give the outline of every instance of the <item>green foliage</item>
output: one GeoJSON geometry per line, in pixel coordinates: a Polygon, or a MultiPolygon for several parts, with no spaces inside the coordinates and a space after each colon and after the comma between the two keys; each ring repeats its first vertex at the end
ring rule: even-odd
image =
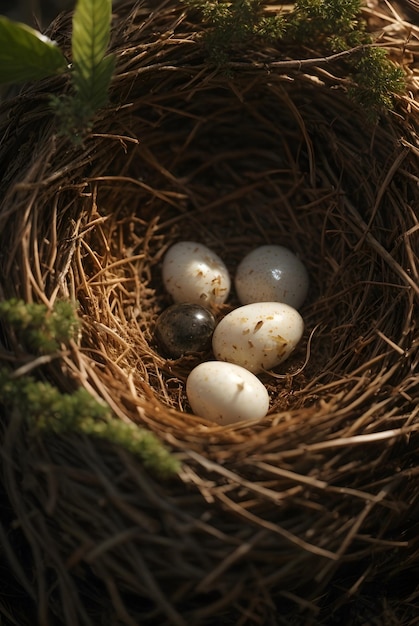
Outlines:
{"type": "Polygon", "coordinates": [[[266,0],[183,0],[188,7],[199,10],[205,23],[211,28],[207,34],[207,41],[211,56],[216,48],[224,48],[226,52],[231,45],[238,42],[249,43],[249,38],[256,37],[268,42],[280,39],[287,41],[292,40],[311,47],[323,42],[339,41],[345,50],[350,39],[353,46],[365,41],[364,30],[359,21],[361,0],[297,0],[292,11],[286,12],[278,9],[278,13],[266,13],[266,0]]]}
{"type": "Polygon", "coordinates": [[[349,90],[349,95],[360,104],[364,107],[367,112],[370,112],[370,116],[381,109],[391,109],[393,105],[393,94],[402,93],[405,89],[405,79],[402,69],[396,66],[388,57],[386,51],[382,48],[374,47],[370,47],[355,61],[352,75],[354,84],[349,90]]]}
{"type": "Polygon", "coordinates": [[[83,420],[81,424],[81,430],[86,434],[111,441],[137,456],[141,458],[145,466],[162,476],[170,476],[175,474],[180,470],[180,465],[177,459],[167,451],[160,441],[153,433],[141,428],[133,423],[126,423],[116,419],[112,419],[106,422],[98,421],[91,418],[83,420]]]}
{"type": "Polygon", "coordinates": [[[85,134],[91,130],[91,123],[95,112],[106,104],[108,97],[108,90],[115,66],[115,55],[105,55],[109,44],[112,6],[111,0],[78,0],[73,16],[72,49],[73,64],[71,77],[74,91],[71,95],[51,96],[51,105],[59,121],[60,133],[68,136],[76,143],[81,143],[85,134]]]}
{"type": "Polygon", "coordinates": [[[13,378],[8,370],[0,368],[0,396],[4,405],[8,407],[18,409],[19,413],[24,416],[40,429],[47,428],[57,433],[76,429],[78,424],[87,418],[95,420],[109,420],[111,416],[109,408],[99,403],[85,389],[79,389],[71,394],[61,394],[57,388],[49,383],[38,381],[31,377],[13,378]]]}
{"type": "Polygon", "coordinates": [[[31,377],[13,378],[8,370],[3,368],[0,372],[0,396],[2,404],[10,410],[17,411],[32,428],[32,434],[39,432],[50,432],[59,434],[77,433],[109,441],[124,448],[140,458],[147,468],[161,477],[170,477],[177,473],[180,466],[178,460],[167,450],[156,436],[132,423],[124,423],[114,417],[108,406],[97,401],[84,389],[77,389],[71,394],[62,393],[54,386],[46,382],[38,381],[31,377]]]}
{"type": "Polygon", "coordinates": [[[201,13],[205,22],[212,27],[206,36],[206,43],[212,60],[218,63],[226,62],[228,58],[228,51],[232,44],[246,43],[251,39],[258,39],[267,42],[273,41],[283,35],[285,23],[282,15],[267,16],[263,14],[264,0],[233,0],[229,2],[222,0],[184,0],[185,4],[191,8],[198,9],[201,13]]]}
{"type": "Polygon", "coordinates": [[[114,55],[105,56],[109,44],[112,4],[111,0],[78,0],[73,18],[72,46],[73,68],[73,81],[79,100],[95,110],[106,104],[108,87],[113,73],[115,62],[114,55]]]}
{"type": "Polygon", "coordinates": [[[45,304],[27,303],[17,298],[0,302],[0,318],[13,326],[18,339],[25,350],[31,353],[49,353],[59,350],[61,344],[67,344],[70,339],[74,338],[79,328],[79,321],[73,304],[68,301],[57,301],[51,311],[45,304]]]}
{"type": "Polygon", "coordinates": [[[72,93],[50,97],[50,104],[57,117],[59,133],[68,136],[77,143],[81,142],[84,136],[91,128],[92,119],[96,111],[105,105],[108,99],[108,90],[115,66],[115,55],[105,55],[109,44],[112,7],[112,0],[78,0],[73,16],[72,47],[72,65],[69,66],[62,52],[54,43],[37,31],[25,25],[0,17],[0,82],[19,82],[27,80],[36,80],[64,72],[67,68],[70,73],[72,93]]]}
{"type": "Polygon", "coordinates": [[[289,18],[289,25],[288,36],[308,46],[310,42],[318,44],[322,42],[327,43],[330,50],[337,52],[370,41],[365,32],[365,25],[360,21],[361,0],[297,0],[295,7],[289,18]]]}
{"type": "Polygon", "coordinates": [[[394,94],[402,92],[405,88],[403,71],[392,63],[384,49],[372,46],[373,41],[361,18],[361,0],[297,0],[294,11],[291,15],[288,35],[291,39],[301,43],[315,42],[329,53],[335,53],[361,46],[361,50],[352,56],[344,65],[352,85],[348,89],[348,95],[355,101],[362,105],[368,117],[374,120],[381,111],[392,108],[394,94]]]}
{"type": "Polygon", "coordinates": [[[68,66],[66,59],[55,43],[37,31],[24,24],[12,21],[0,15],[0,83],[16,83],[31,80],[39,80],[52,75],[64,72],[68,66]]]}
{"type": "Polygon", "coordinates": [[[74,93],[56,96],[51,94],[49,101],[50,105],[58,121],[57,128],[59,135],[69,137],[74,145],[82,145],[86,134],[91,131],[93,122],[93,112],[91,106],[83,102],[79,102],[76,95],[74,93]]]}
{"type": "MultiPolygon", "coordinates": [[[[70,394],[62,393],[53,385],[28,376],[14,377],[8,369],[2,368],[0,372],[0,401],[5,407],[19,412],[36,432],[41,431],[53,432],[58,434],[75,432],[111,441],[140,457],[146,467],[162,476],[174,475],[180,467],[177,461],[153,434],[132,423],[124,423],[114,417],[109,407],[93,398],[85,389],[80,388],[70,394]]],[[[42,304],[29,303],[16,299],[11,299],[0,303],[0,319],[12,326],[19,340],[26,351],[36,353],[49,353],[57,350],[71,339],[79,329],[79,323],[73,305],[67,301],[57,301],[52,311],[42,304]]]]}
{"type": "Polygon", "coordinates": [[[295,45],[310,54],[326,56],[360,47],[359,51],[341,61],[341,69],[352,84],[348,91],[349,96],[364,106],[367,114],[372,118],[376,117],[381,111],[392,107],[394,94],[404,90],[403,72],[392,63],[383,49],[373,47],[373,42],[361,17],[361,0],[296,0],[292,10],[287,12],[279,10],[277,15],[264,12],[267,3],[261,0],[183,0],[187,6],[201,12],[206,29],[205,38],[209,53],[210,60],[228,70],[228,62],[237,44],[250,44],[256,39],[267,42],[279,40],[285,49],[295,50],[295,45]]]}

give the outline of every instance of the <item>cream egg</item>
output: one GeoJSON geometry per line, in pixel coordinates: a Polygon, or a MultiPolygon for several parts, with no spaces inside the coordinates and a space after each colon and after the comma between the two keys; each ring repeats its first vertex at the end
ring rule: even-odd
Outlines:
{"type": "Polygon", "coordinates": [[[243,258],[237,269],[235,277],[235,287],[238,298],[243,305],[256,302],[269,301],[283,302],[297,308],[301,306],[307,295],[309,284],[309,278],[307,270],[301,260],[290,250],[284,246],[274,245],[264,245],[253,250],[243,258]]]}
{"type": "Polygon", "coordinates": [[[170,247],[163,260],[162,273],[164,286],[176,303],[188,302],[210,307],[223,304],[228,296],[231,284],[229,273],[224,263],[217,254],[202,244],[190,241],[181,241],[170,247]]]}
{"type": "Polygon", "coordinates": [[[215,358],[221,361],[225,361],[239,365],[254,373],[274,368],[289,357],[301,339],[304,329],[304,323],[302,317],[294,308],[284,303],[272,302],[259,302],[238,307],[226,315],[216,326],[212,339],[212,347],[215,358]]]}
{"type": "Polygon", "coordinates": [[[269,396],[266,388],[258,378],[246,369],[237,365],[226,362],[216,361],[207,361],[200,364],[191,371],[186,381],[186,391],[189,403],[194,414],[222,425],[251,420],[259,420],[267,414],[269,407],[269,396]]]}

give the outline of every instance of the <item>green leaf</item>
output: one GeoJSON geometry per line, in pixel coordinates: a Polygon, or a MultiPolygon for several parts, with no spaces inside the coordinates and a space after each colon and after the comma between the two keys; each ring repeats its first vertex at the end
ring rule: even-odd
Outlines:
{"type": "Polygon", "coordinates": [[[108,55],[100,62],[87,80],[80,74],[76,72],[73,77],[73,82],[80,99],[86,104],[91,111],[95,111],[105,104],[108,98],[108,89],[112,76],[115,65],[115,55],[108,55]]]}
{"type": "Polygon", "coordinates": [[[109,44],[112,4],[112,0],[78,0],[73,17],[72,49],[74,72],[73,77],[75,86],[81,99],[95,109],[104,104],[107,98],[107,91],[114,67],[114,57],[111,55],[104,57],[109,44]]]}
{"type": "Polygon", "coordinates": [[[55,43],[37,31],[24,24],[10,20],[0,15],[0,83],[16,83],[29,80],[38,80],[55,74],[62,73],[67,67],[67,62],[63,54],[55,43]]]}

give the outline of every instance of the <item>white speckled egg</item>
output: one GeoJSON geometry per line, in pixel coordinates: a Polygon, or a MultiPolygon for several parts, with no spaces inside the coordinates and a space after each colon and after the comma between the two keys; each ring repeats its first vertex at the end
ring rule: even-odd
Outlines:
{"type": "Polygon", "coordinates": [[[227,298],[230,290],[231,283],[228,271],[225,265],[218,255],[202,244],[189,241],[182,241],[173,245],[167,252],[163,260],[162,274],[165,287],[176,303],[185,302],[194,303],[209,307],[223,304],[227,298]]]}
{"type": "Polygon", "coordinates": [[[293,351],[302,337],[304,329],[304,323],[300,314],[292,307],[284,303],[272,302],[259,302],[238,307],[226,315],[215,328],[212,340],[213,353],[216,359],[237,364],[255,373],[274,368],[286,359],[293,351]]]}
{"type": "Polygon", "coordinates": [[[237,295],[242,305],[255,302],[270,301],[283,302],[296,308],[300,307],[307,295],[309,284],[309,279],[307,271],[303,263],[292,251],[285,247],[277,245],[264,245],[255,249],[245,256],[237,268],[235,279],[235,286],[237,295]]]}
{"type": "Polygon", "coordinates": [[[186,385],[186,392],[192,410],[196,415],[215,422],[221,425],[225,425],[248,420],[257,420],[262,418],[267,414],[269,407],[269,396],[266,388],[258,378],[246,369],[237,365],[225,362],[215,361],[208,361],[200,364],[191,371],[188,377],[186,385]]]}

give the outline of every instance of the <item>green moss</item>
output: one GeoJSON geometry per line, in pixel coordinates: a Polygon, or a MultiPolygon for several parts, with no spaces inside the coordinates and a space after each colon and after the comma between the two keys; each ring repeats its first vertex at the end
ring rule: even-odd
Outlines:
{"type": "Polygon", "coordinates": [[[294,10],[289,14],[289,22],[288,35],[303,44],[308,45],[312,42],[318,45],[322,42],[327,44],[328,48],[335,52],[364,43],[368,40],[365,30],[365,24],[360,20],[361,0],[297,0],[294,10]]]}
{"type": "Polygon", "coordinates": [[[6,322],[12,326],[23,349],[30,353],[39,353],[46,354],[59,350],[62,344],[66,344],[75,337],[79,329],[79,322],[74,305],[68,301],[57,301],[51,310],[45,304],[27,303],[17,298],[0,302],[0,319],[6,322]]]}
{"type": "Polygon", "coordinates": [[[383,48],[373,47],[369,47],[364,53],[354,60],[353,70],[351,75],[354,85],[350,87],[348,92],[351,97],[363,106],[366,111],[373,115],[377,112],[383,109],[391,109],[393,105],[393,94],[399,94],[404,92],[405,88],[405,80],[403,72],[401,68],[396,66],[388,57],[386,52],[383,48]]]}
{"type": "Polygon", "coordinates": [[[61,392],[50,383],[37,380],[28,376],[13,378],[8,369],[0,369],[0,398],[3,406],[20,414],[29,426],[32,435],[42,432],[61,434],[78,433],[105,440],[120,446],[139,457],[147,469],[161,477],[171,477],[179,471],[179,462],[163,445],[154,434],[131,423],[124,423],[114,417],[109,407],[97,401],[83,387],[70,394],[61,392]]]}
{"type": "Polygon", "coordinates": [[[328,56],[356,48],[360,50],[341,61],[337,73],[353,85],[348,89],[349,97],[361,103],[370,119],[376,117],[383,111],[392,108],[394,95],[405,90],[404,72],[390,61],[386,51],[373,45],[373,41],[361,17],[361,0],[297,0],[290,12],[278,10],[277,15],[264,11],[267,3],[260,0],[183,0],[188,7],[200,11],[205,28],[204,35],[210,61],[228,71],[228,63],[233,51],[238,52],[246,45],[246,52],[254,42],[270,43],[280,42],[286,60],[298,48],[300,54],[328,56]]]}
{"type": "Polygon", "coordinates": [[[56,117],[57,121],[57,134],[61,136],[69,137],[74,145],[82,145],[85,139],[92,129],[93,121],[95,110],[90,104],[79,100],[75,95],[62,94],[58,96],[51,95],[49,100],[50,106],[56,117]]]}
{"type": "MultiPolygon", "coordinates": [[[[132,423],[124,423],[117,419],[107,405],[96,400],[83,388],[76,389],[73,393],[61,393],[58,388],[48,382],[39,380],[29,376],[14,377],[10,370],[3,368],[0,372],[0,403],[10,410],[17,411],[29,425],[31,433],[52,432],[57,434],[70,433],[77,433],[107,440],[121,446],[141,459],[147,468],[160,476],[171,476],[179,470],[179,463],[153,434],[132,423]]],[[[73,304],[67,301],[57,301],[52,310],[41,304],[29,303],[16,299],[0,302],[0,318],[11,325],[24,351],[32,354],[53,352],[58,350],[75,336],[79,328],[79,322],[73,304]]]]}
{"type": "Polygon", "coordinates": [[[176,474],[180,470],[180,465],[177,459],[171,454],[168,451],[154,434],[146,430],[139,427],[133,423],[126,423],[116,419],[112,419],[105,422],[95,420],[92,418],[85,418],[79,428],[86,434],[111,441],[139,457],[147,468],[161,476],[166,477],[176,474]]]}
{"type": "Polygon", "coordinates": [[[210,27],[205,36],[205,40],[210,59],[218,64],[222,64],[228,60],[228,53],[232,45],[238,45],[242,43],[247,43],[251,40],[273,41],[281,37],[285,31],[285,21],[282,15],[265,16],[263,12],[264,2],[260,0],[232,0],[232,2],[226,2],[222,0],[183,0],[188,7],[198,10],[202,15],[204,23],[207,23],[210,27]]]}
{"type": "Polygon", "coordinates": [[[361,46],[360,50],[351,56],[343,65],[349,79],[352,84],[348,89],[348,96],[361,105],[369,118],[375,119],[384,110],[392,110],[394,94],[401,94],[405,89],[405,81],[402,69],[391,62],[385,49],[373,46],[373,39],[366,29],[366,25],[361,16],[361,0],[297,0],[294,11],[290,16],[289,29],[286,33],[290,39],[303,45],[315,44],[329,53],[336,53],[361,46]]]}

